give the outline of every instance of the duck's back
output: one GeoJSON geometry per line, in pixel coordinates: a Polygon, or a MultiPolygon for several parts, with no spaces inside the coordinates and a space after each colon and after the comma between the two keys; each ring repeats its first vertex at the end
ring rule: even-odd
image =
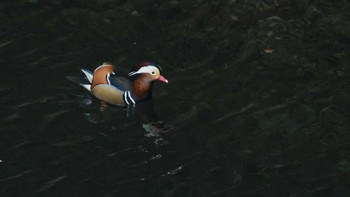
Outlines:
{"type": "Polygon", "coordinates": [[[122,76],[111,76],[109,79],[111,85],[122,91],[127,91],[127,90],[131,91],[132,89],[132,82],[128,79],[122,76]]]}

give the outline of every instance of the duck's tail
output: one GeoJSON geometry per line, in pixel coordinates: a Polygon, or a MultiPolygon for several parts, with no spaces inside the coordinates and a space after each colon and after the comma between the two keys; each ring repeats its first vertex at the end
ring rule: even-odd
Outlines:
{"type": "Polygon", "coordinates": [[[78,77],[68,76],[67,79],[76,83],[77,83],[89,91],[91,91],[91,85],[93,77],[93,72],[92,72],[89,70],[85,69],[81,69],[81,70],[85,75],[87,77],[78,77]]]}

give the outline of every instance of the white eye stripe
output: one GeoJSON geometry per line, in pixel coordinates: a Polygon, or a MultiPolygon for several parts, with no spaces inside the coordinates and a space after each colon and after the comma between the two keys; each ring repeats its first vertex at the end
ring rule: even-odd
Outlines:
{"type": "Polygon", "coordinates": [[[152,66],[145,66],[141,68],[137,71],[135,72],[130,72],[129,75],[130,76],[137,74],[143,73],[147,73],[154,74],[156,73],[156,70],[158,70],[156,67],[152,66]]]}

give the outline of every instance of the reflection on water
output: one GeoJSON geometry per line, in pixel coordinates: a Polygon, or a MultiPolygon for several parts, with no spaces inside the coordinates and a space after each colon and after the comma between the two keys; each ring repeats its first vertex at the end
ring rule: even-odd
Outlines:
{"type": "Polygon", "coordinates": [[[0,7],[3,24],[0,28],[0,61],[1,65],[0,102],[0,196],[259,196],[349,196],[349,183],[350,162],[349,153],[349,113],[350,109],[349,78],[349,3],[345,1],[303,1],[299,0],[251,1],[246,0],[210,1],[197,0],[189,2],[172,1],[159,3],[155,1],[69,1],[39,0],[35,1],[20,0],[1,3],[0,7]],[[112,107],[101,110],[99,102],[79,87],[66,80],[66,76],[77,75],[81,67],[93,68],[101,62],[113,62],[121,73],[126,73],[130,67],[146,60],[153,60],[160,63],[171,83],[166,86],[155,84],[153,104],[140,105],[132,109],[112,107]]]}

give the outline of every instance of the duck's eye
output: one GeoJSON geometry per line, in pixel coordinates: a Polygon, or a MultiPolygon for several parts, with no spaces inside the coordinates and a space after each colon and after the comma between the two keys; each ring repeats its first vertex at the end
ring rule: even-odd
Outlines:
{"type": "Polygon", "coordinates": [[[154,75],[155,75],[155,71],[152,71],[151,74],[154,75]]]}

